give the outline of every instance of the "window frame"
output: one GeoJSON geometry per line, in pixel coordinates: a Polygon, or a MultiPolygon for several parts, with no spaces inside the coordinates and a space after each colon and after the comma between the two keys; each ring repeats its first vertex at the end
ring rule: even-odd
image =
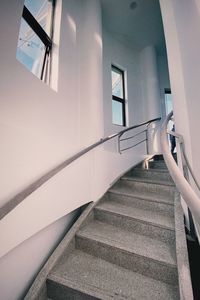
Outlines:
{"type": "Polygon", "coordinates": [[[22,17],[34,32],[39,38],[41,40],[45,47],[45,51],[41,72],[41,74],[39,78],[43,81],[46,82],[48,77],[50,75],[45,73],[50,73],[51,68],[51,64],[50,62],[48,63],[50,57],[51,59],[51,53],[53,42],[53,27],[55,11],[55,4],[56,0],[51,0],[52,8],[50,31],[50,37],[36,19],[25,5],[24,4],[22,15],[22,17]],[[47,65],[50,63],[50,66],[47,65]],[[46,72],[44,71],[47,70],[46,72]]]}
{"type": "Polygon", "coordinates": [[[111,67],[111,77],[112,75],[112,71],[117,71],[117,73],[120,73],[122,78],[122,92],[123,97],[122,98],[114,95],[113,94],[112,92],[112,101],[116,101],[122,104],[122,124],[119,124],[113,123],[114,125],[123,126],[125,127],[126,125],[126,105],[125,88],[125,74],[124,70],[123,70],[116,66],[112,64],[111,67]]]}

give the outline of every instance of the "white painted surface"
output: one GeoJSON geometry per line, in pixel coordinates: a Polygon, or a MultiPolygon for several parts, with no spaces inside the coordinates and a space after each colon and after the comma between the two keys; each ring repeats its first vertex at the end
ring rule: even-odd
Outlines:
{"type": "MultiPolygon", "coordinates": [[[[0,174],[1,186],[0,205],[4,204],[14,195],[47,171],[86,146],[106,135],[122,129],[111,124],[110,68],[111,62],[123,67],[127,72],[127,82],[128,110],[129,126],[145,120],[141,94],[139,53],[122,45],[115,39],[105,33],[105,39],[104,64],[102,64],[102,29],[100,4],[98,0],[71,0],[62,2],[62,16],[59,46],[56,50],[59,55],[57,93],[44,84],[15,59],[15,55],[20,21],[24,0],[18,1],[5,1],[0,4],[0,31],[2,43],[0,45],[0,61],[2,73],[0,84],[1,95],[0,104],[0,134],[1,138],[0,159],[0,174]],[[104,95],[102,95],[102,76],[104,76],[104,95]]],[[[70,220],[65,216],[75,209],[90,201],[95,201],[103,194],[117,177],[145,157],[145,147],[142,145],[122,155],[117,153],[117,143],[116,139],[104,146],[100,147],[74,163],[48,182],[19,205],[0,222],[0,263],[1,269],[6,275],[1,283],[4,287],[3,299],[9,299],[11,294],[8,283],[12,284],[16,280],[12,291],[13,299],[18,299],[29,283],[33,274],[37,270],[48,253],[47,248],[54,246],[70,220]],[[22,254],[27,252],[30,256],[35,255],[35,266],[29,265],[22,258],[22,254]],[[17,271],[9,278],[8,270],[13,270],[15,265],[17,271]],[[39,232],[54,222],[52,226],[40,233],[39,232]],[[63,221],[55,222],[64,216],[63,221]],[[24,279],[26,273],[30,275],[24,279]],[[52,240],[49,239],[52,232],[52,240]],[[32,235],[33,239],[29,240],[32,235]]]]}
{"type": "Polygon", "coordinates": [[[23,299],[27,291],[33,280],[43,265],[46,261],[46,259],[52,252],[69,227],[72,222],[76,212],[73,212],[68,215],[62,218],[55,223],[47,227],[36,235],[31,237],[11,251],[0,260],[0,282],[1,300],[10,300],[23,299]]]}
{"type": "Polygon", "coordinates": [[[112,64],[122,69],[125,73],[125,80],[126,112],[127,126],[131,126],[147,120],[145,119],[144,121],[143,104],[141,96],[140,75],[140,70],[139,51],[130,48],[120,43],[117,39],[114,34],[107,32],[104,26],[103,43],[103,76],[104,92],[103,96],[104,106],[104,129],[105,135],[122,130],[125,127],[121,126],[112,124],[112,99],[111,66],[112,64]]]}
{"type": "Polygon", "coordinates": [[[169,73],[168,68],[168,64],[167,57],[166,53],[162,55],[158,55],[157,57],[158,75],[159,79],[160,95],[161,111],[161,115],[163,119],[166,117],[165,102],[165,89],[170,89],[169,73]]]}
{"type": "Polygon", "coordinates": [[[199,98],[200,59],[199,61],[200,45],[200,25],[199,2],[195,0],[188,1],[168,0],[170,1],[160,0],[162,14],[163,18],[167,49],[171,87],[173,96],[173,105],[177,132],[183,135],[185,143],[186,151],[188,158],[198,181],[200,182],[200,164],[199,155],[200,141],[198,137],[199,135],[199,127],[200,123],[199,118],[200,105],[199,98]]]}
{"type": "Polygon", "coordinates": [[[140,56],[141,64],[141,87],[143,99],[145,107],[145,114],[146,120],[152,119],[157,117],[160,116],[160,102],[159,83],[157,67],[156,51],[154,47],[153,46],[149,46],[144,48],[141,52],[140,56]]]}
{"type": "MultiPolygon", "coordinates": [[[[156,49],[152,46],[148,46],[143,49],[140,54],[141,70],[141,79],[140,83],[141,87],[144,110],[145,119],[148,120],[156,118],[161,116],[160,92],[158,72],[157,68],[156,49]]],[[[153,130],[149,132],[149,149],[150,153],[161,153],[160,142],[160,124],[153,124],[153,130]]]]}
{"type": "MultiPolygon", "coordinates": [[[[10,198],[34,180],[59,163],[92,141],[103,136],[103,130],[102,115],[98,113],[102,108],[102,100],[101,71],[102,67],[101,46],[101,13],[98,1],[91,0],[79,1],[63,1],[60,39],[57,33],[54,61],[59,54],[58,67],[58,93],[53,91],[38,79],[16,60],[15,56],[20,22],[24,1],[16,1],[0,2],[0,29],[1,41],[0,48],[1,54],[0,61],[2,73],[0,84],[1,95],[0,102],[0,134],[1,138],[0,161],[0,171],[1,185],[0,206],[7,202],[10,198]],[[88,126],[91,122],[93,126],[88,126]]],[[[70,217],[64,217],[61,221],[57,220],[91,199],[91,164],[86,167],[87,157],[86,162],[72,171],[75,179],[71,180],[71,169],[68,170],[68,175],[57,184],[57,179],[29,198],[3,220],[0,225],[1,254],[7,254],[0,258],[1,279],[0,286],[2,300],[20,299],[35,274],[61,236],[63,232],[70,223],[70,217]],[[58,221],[48,228],[46,227],[54,221],[58,221]],[[80,180],[81,185],[78,190],[77,185],[80,180]],[[47,228],[40,233],[34,235],[43,229],[47,228]],[[51,184],[51,190],[47,189],[51,184]],[[83,168],[81,173],[79,167],[83,168]]]]}

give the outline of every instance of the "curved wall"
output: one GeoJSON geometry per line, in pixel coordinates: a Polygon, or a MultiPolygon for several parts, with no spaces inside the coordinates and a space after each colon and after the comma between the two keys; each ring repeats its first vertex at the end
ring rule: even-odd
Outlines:
{"type": "MultiPolygon", "coordinates": [[[[111,78],[110,68],[112,62],[122,66],[127,70],[127,88],[129,115],[129,125],[144,121],[146,114],[141,104],[143,102],[140,81],[140,53],[123,45],[111,35],[106,35],[103,46],[102,37],[102,29],[101,8],[99,0],[75,0],[62,1],[61,25],[60,37],[55,48],[59,57],[57,85],[58,91],[53,91],[21,65],[15,58],[16,49],[20,20],[23,7],[23,0],[17,1],[3,1],[0,5],[0,30],[3,42],[0,46],[0,61],[3,76],[0,81],[0,134],[1,138],[0,159],[0,177],[1,183],[0,206],[7,202],[11,197],[49,170],[80,150],[103,137],[104,133],[109,134],[119,131],[123,128],[112,125],[111,102],[111,78]]],[[[70,213],[85,203],[99,199],[116,179],[129,168],[145,158],[145,145],[141,145],[121,155],[118,152],[116,138],[105,145],[94,150],[69,166],[32,194],[3,219],[0,224],[0,269],[5,270],[0,281],[0,290],[4,291],[4,300],[11,300],[20,299],[31,279],[37,271],[48,254],[48,247],[53,248],[71,221],[70,213]],[[35,257],[35,269],[31,268],[33,262],[23,260],[23,252],[35,257]],[[29,272],[29,279],[24,281],[24,273],[29,272]],[[12,277],[8,270],[12,270],[12,277]],[[12,291],[8,286],[13,286],[12,291]]]]}

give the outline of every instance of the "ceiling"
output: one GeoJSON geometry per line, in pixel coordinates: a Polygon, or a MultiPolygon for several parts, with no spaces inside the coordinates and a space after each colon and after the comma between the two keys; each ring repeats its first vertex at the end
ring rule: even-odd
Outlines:
{"type": "Polygon", "coordinates": [[[149,45],[155,45],[157,52],[161,54],[165,51],[165,42],[161,15],[159,3],[159,0],[101,0],[102,6],[102,10],[103,24],[110,33],[114,34],[116,38],[126,45],[133,48],[141,49],[149,45]],[[134,10],[130,9],[130,5],[132,2],[136,2],[137,6],[134,10]]]}

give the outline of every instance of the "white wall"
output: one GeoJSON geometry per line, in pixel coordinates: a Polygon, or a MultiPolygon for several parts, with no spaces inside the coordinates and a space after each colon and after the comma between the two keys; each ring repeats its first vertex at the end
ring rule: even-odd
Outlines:
{"type": "MultiPolygon", "coordinates": [[[[99,82],[102,68],[101,47],[101,14],[99,1],[63,1],[60,39],[55,40],[60,47],[55,47],[59,58],[58,81],[58,89],[57,93],[44,84],[16,60],[16,49],[21,17],[24,1],[3,1],[0,5],[0,32],[1,40],[0,49],[1,53],[0,62],[2,73],[0,84],[1,95],[0,102],[0,133],[2,146],[0,150],[0,177],[1,183],[0,206],[7,202],[10,198],[34,180],[84,146],[102,136],[102,121],[95,116],[102,106],[101,86],[99,82]],[[93,126],[89,126],[89,122],[93,122],[93,126]],[[84,64],[87,60],[87,65],[84,69],[84,64]],[[88,49],[88,41],[91,47],[88,49]],[[85,123],[86,128],[82,128],[85,123]]],[[[83,171],[80,175],[80,165],[76,165],[73,175],[68,170],[68,175],[61,182],[62,188],[55,182],[50,190],[45,186],[43,195],[39,191],[17,207],[14,211],[1,221],[0,227],[1,253],[0,265],[1,273],[0,287],[2,299],[17,299],[21,297],[34,275],[71,222],[72,216],[67,214],[91,199],[90,182],[91,174],[90,170],[93,158],[88,168],[86,159],[85,165],[81,165],[83,171]],[[81,182],[79,189],[77,189],[77,182],[81,182]],[[74,176],[73,182],[67,181],[74,176]],[[30,258],[34,256],[34,264],[30,258]],[[45,228],[41,233],[36,233],[45,228]],[[86,180],[82,180],[82,175],[86,180]],[[49,224],[54,224],[47,228],[49,224]]]]}
{"type": "Polygon", "coordinates": [[[23,299],[29,287],[37,274],[46,261],[46,259],[51,253],[55,248],[60,240],[68,229],[74,220],[74,218],[78,211],[75,211],[62,218],[53,224],[47,227],[18,246],[1,258],[0,263],[0,283],[1,299],[8,300],[23,299]]]}
{"type": "MultiPolygon", "coordinates": [[[[120,44],[105,33],[104,66],[102,62],[102,35],[101,10],[99,0],[91,0],[63,1],[60,38],[57,42],[60,46],[56,50],[59,55],[58,82],[57,80],[58,92],[54,91],[44,84],[15,59],[15,55],[20,21],[24,0],[19,1],[5,1],[0,4],[0,33],[3,41],[0,45],[0,62],[2,73],[0,84],[1,97],[0,102],[0,134],[1,138],[0,159],[0,179],[1,183],[0,206],[7,202],[10,198],[25,187],[35,179],[87,145],[100,139],[105,134],[110,134],[122,129],[111,124],[111,94],[110,68],[111,62],[127,69],[127,86],[129,105],[129,126],[145,120],[139,80],[140,76],[139,53],[120,44]],[[104,76],[104,95],[102,95],[102,76],[104,76]]],[[[33,275],[47,256],[48,247],[52,248],[56,243],[71,220],[67,215],[82,205],[90,201],[95,201],[103,195],[113,181],[129,168],[145,157],[145,149],[143,145],[122,155],[117,152],[117,142],[115,138],[105,146],[100,147],[86,155],[61,172],[28,197],[11,212],[1,220],[0,229],[0,263],[1,269],[6,275],[1,283],[4,287],[4,299],[12,300],[8,282],[17,283],[13,288],[12,293],[13,299],[18,299],[29,283],[33,275]],[[21,260],[23,253],[28,253],[35,256],[35,269],[25,261],[21,260]],[[8,270],[13,270],[14,266],[21,274],[13,273],[9,280],[8,270]],[[27,271],[28,275],[27,280],[23,278],[27,271]],[[51,234],[53,240],[48,240],[51,234]],[[48,229],[49,224],[54,224],[48,229]]]]}
{"type": "MultiPolygon", "coordinates": [[[[128,47],[120,42],[114,34],[107,31],[106,28],[103,28],[103,67],[104,101],[104,128],[105,134],[115,133],[116,132],[123,129],[124,127],[112,124],[112,109],[111,70],[111,64],[115,65],[125,71],[126,99],[127,100],[126,107],[127,126],[131,126],[161,116],[161,108],[160,93],[159,80],[157,66],[156,52],[154,47],[152,46],[147,47],[141,51],[136,48],[128,47]]],[[[149,149],[150,153],[160,153],[159,132],[159,122],[149,132],[149,140],[154,140],[154,143],[149,142],[149,149]]],[[[139,153],[145,153],[146,149],[145,142],[135,148],[135,156],[139,153]]],[[[138,138],[127,143],[124,147],[128,147],[145,138],[144,134],[138,138]]],[[[144,129],[139,128],[133,132],[129,132],[129,136],[134,134],[144,129]]]]}
{"type": "Polygon", "coordinates": [[[106,31],[106,28],[104,28],[103,41],[103,76],[104,92],[103,96],[104,106],[104,130],[106,135],[112,132],[117,132],[120,130],[125,129],[121,126],[112,124],[112,99],[111,66],[112,64],[120,68],[125,71],[126,93],[126,112],[127,126],[134,125],[144,121],[143,104],[141,95],[140,76],[140,69],[139,52],[135,49],[127,47],[117,40],[117,38],[112,34],[106,31]]]}
{"type": "Polygon", "coordinates": [[[169,73],[168,68],[167,54],[163,53],[163,54],[158,55],[157,59],[158,71],[159,80],[160,94],[161,112],[162,119],[166,117],[165,102],[165,89],[170,89],[169,73]]]}
{"type": "Polygon", "coordinates": [[[186,153],[198,182],[200,182],[200,164],[199,157],[200,141],[198,137],[199,135],[199,127],[200,123],[199,118],[200,105],[199,96],[200,60],[199,61],[200,46],[200,6],[198,1],[194,0],[189,1],[185,0],[181,1],[177,0],[160,0],[161,10],[163,19],[169,66],[169,70],[172,94],[173,96],[173,104],[176,127],[177,132],[183,135],[186,149],[186,153]]]}
{"type": "Polygon", "coordinates": [[[160,103],[159,82],[157,66],[157,59],[156,50],[154,46],[149,46],[144,48],[141,52],[140,56],[141,68],[141,86],[143,101],[145,104],[145,114],[146,120],[153,119],[157,117],[160,117],[160,103]]]}
{"type": "Polygon", "coordinates": [[[200,143],[198,138],[199,118],[199,111],[200,105],[198,100],[199,96],[200,60],[199,62],[200,40],[200,16],[197,4],[195,0],[187,1],[185,0],[181,2],[177,0],[173,1],[164,1],[160,0],[163,18],[166,40],[168,56],[171,86],[173,95],[175,120],[177,125],[177,129],[184,137],[186,144],[187,153],[192,164],[197,174],[198,179],[200,179],[200,163],[198,157],[200,143]]]}

